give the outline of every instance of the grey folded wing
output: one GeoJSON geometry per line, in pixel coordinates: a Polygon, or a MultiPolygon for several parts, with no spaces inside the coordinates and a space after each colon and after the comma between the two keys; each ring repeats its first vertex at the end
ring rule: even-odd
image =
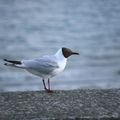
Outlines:
{"type": "Polygon", "coordinates": [[[41,73],[45,74],[49,74],[50,73],[57,68],[59,68],[59,67],[56,61],[52,58],[42,57],[44,58],[39,58],[31,60],[25,60],[21,62],[24,64],[24,65],[26,69],[30,69],[35,70],[41,73]]]}

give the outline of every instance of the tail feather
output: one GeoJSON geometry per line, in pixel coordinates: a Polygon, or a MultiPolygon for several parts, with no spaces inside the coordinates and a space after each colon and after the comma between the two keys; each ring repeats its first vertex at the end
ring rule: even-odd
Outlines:
{"type": "MultiPolygon", "coordinates": [[[[22,64],[21,61],[17,61],[4,59],[4,61],[9,62],[14,64],[18,64],[21,65],[22,64]]],[[[6,63],[5,62],[5,64],[6,64],[6,63]]]]}
{"type": "Polygon", "coordinates": [[[16,67],[16,65],[12,63],[4,63],[5,66],[9,66],[16,67]]]}
{"type": "Polygon", "coordinates": [[[4,64],[5,66],[9,66],[13,67],[22,68],[24,69],[25,68],[24,63],[23,65],[21,61],[17,61],[4,59],[5,63],[4,64]]]}

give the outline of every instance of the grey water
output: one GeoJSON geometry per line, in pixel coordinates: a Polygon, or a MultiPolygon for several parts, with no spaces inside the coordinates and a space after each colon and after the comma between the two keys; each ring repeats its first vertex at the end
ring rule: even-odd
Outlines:
{"type": "Polygon", "coordinates": [[[20,60],[25,59],[29,59],[40,56],[47,55],[55,54],[58,49],[62,47],[67,47],[73,49],[81,54],[78,56],[71,56],[68,60],[66,68],[62,73],[55,77],[51,79],[51,85],[52,89],[61,90],[77,89],[86,88],[119,88],[120,86],[120,0],[0,0],[0,92],[9,91],[39,90],[43,89],[41,78],[28,73],[24,70],[4,66],[3,63],[4,63],[2,59],[6,58],[11,59],[20,60]]]}

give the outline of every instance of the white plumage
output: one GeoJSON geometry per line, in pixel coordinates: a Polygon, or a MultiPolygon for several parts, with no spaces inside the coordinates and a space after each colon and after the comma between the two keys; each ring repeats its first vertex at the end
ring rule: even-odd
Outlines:
{"type": "Polygon", "coordinates": [[[50,80],[49,82],[50,78],[51,78],[64,70],[65,67],[67,62],[67,58],[73,54],[79,55],[77,54],[79,53],[72,52],[70,49],[66,48],[62,48],[58,50],[55,55],[48,56],[44,56],[42,57],[36,58],[29,60],[16,61],[4,59],[7,63],[4,64],[8,66],[16,67],[20,68],[25,69],[31,73],[36,75],[42,77],[43,81],[44,89],[48,92],[50,92],[50,80]],[[47,88],[44,81],[46,79],[48,79],[48,90],[47,88]]]}

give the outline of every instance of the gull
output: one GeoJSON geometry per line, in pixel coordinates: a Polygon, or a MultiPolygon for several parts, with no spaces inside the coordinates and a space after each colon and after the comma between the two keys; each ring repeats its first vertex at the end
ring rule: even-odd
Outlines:
{"type": "Polygon", "coordinates": [[[5,62],[4,65],[14,67],[20,68],[24,69],[33,74],[41,77],[43,82],[44,90],[47,92],[52,92],[52,90],[50,88],[50,79],[58,74],[64,70],[67,62],[67,58],[72,55],[79,55],[79,53],[75,52],[74,53],[71,49],[63,47],[64,48],[60,48],[54,55],[49,55],[49,56],[47,55],[40,57],[29,60],[12,60],[4,59],[5,62]],[[45,80],[48,80],[48,87],[46,87],[45,80]]]}

